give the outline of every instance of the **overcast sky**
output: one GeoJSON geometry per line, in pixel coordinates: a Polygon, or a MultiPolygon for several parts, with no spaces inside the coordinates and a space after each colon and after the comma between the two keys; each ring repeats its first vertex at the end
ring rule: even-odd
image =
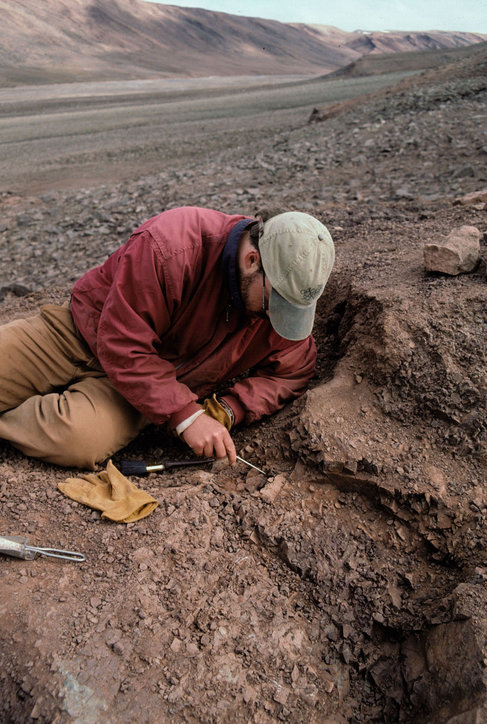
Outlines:
{"type": "Polygon", "coordinates": [[[181,0],[176,2],[164,3],[186,7],[197,7],[239,15],[273,19],[283,22],[300,22],[332,25],[347,31],[358,30],[442,30],[475,32],[487,34],[487,0],[335,0],[327,2],[323,0],[181,0]]]}

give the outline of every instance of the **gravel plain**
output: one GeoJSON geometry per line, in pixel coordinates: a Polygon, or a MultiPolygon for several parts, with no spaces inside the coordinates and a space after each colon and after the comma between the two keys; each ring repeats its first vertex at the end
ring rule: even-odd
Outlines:
{"type": "Polygon", "coordinates": [[[25,194],[50,190],[124,180],[162,171],[166,168],[181,168],[238,148],[243,155],[253,155],[253,144],[264,144],[268,133],[305,124],[314,105],[343,100],[391,85],[406,73],[395,73],[374,78],[351,79],[346,81],[293,77],[253,77],[229,79],[193,79],[69,84],[0,90],[0,190],[25,194]]]}

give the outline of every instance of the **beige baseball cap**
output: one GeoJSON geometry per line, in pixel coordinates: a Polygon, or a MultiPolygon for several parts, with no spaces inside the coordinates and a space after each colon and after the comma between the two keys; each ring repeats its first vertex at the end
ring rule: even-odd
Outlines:
{"type": "Polygon", "coordinates": [[[317,301],[323,291],[332,269],[335,257],[334,245],[328,229],[314,217],[302,212],[287,212],[270,218],[264,225],[263,232],[259,242],[259,249],[264,270],[272,285],[269,303],[269,317],[272,325],[276,332],[286,339],[298,341],[307,338],[312,331],[317,301]]]}

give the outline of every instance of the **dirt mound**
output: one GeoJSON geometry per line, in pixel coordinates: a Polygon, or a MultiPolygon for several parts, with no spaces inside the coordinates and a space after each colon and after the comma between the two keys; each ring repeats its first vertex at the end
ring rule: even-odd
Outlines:
{"type": "MultiPolygon", "coordinates": [[[[307,394],[272,418],[234,433],[240,455],[266,471],[265,477],[239,464],[232,469],[183,469],[133,480],[159,500],[159,508],[143,521],[121,527],[61,495],[56,485],[73,473],[21,457],[5,443],[0,448],[0,521],[2,533],[27,536],[32,543],[83,551],[84,564],[3,558],[0,597],[0,699],[5,722],[194,722],[198,721],[313,722],[412,721],[433,723],[483,721],[487,714],[487,569],[485,565],[487,494],[486,353],[487,305],[485,201],[457,205],[454,199],[485,186],[485,89],[465,94],[465,81],[452,74],[447,97],[443,80],[424,85],[421,104],[412,85],[321,124],[281,129],[250,148],[246,137],[232,152],[220,149],[217,133],[210,153],[184,170],[168,167],[158,175],[111,186],[54,193],[38,198],[2,196],[4,295],[0,315],[2,322],[35,309],[44,300],[62,301],[69,297],[70,279],[104,258],[142,217],[184,202],[247,212],[272,203],[313,212],[329,226],[337,247],[337,264],[319,306],[315,334],[320,356],[316,375],[307,394]],[[476,226],[483,235],[479,263],[472,273],[451,277],[424,271],[423,244],[439,242],[460,225],[476,226]]],[[[184,458],[188,453],[163,432],[152,428],[113,460],[184,458]]]]}
{"type": "Polygon", "coordinates": [[[478,285],[465,284],[465,279],[446,280],[438,277],[425,278],[419,292],[422,298],[422,306],[397,290],[394,298],[389,290],[381,290],[371,295],[370,291],[352,289],[341,324],[347,329],[342,342],[359,377],[373,382],[383,411],[393,416],[402,423],[427,421],[432,427],[429,436],[458,448],[459,454],[474,453],[486,460],[487,418],[483,403],[487,395],[486,353],[481,344],[480,332],[485,326],[485,282],[480,274],[478,285]]]}

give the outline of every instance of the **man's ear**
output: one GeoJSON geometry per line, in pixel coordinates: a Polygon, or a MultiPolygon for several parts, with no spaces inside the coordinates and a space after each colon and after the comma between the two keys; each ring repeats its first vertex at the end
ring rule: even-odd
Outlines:
{"type": "Polygon", "coordinates": [[[249,247],[245,252],[243,256],[243,262],[245,271],[250,273],[256,271],[260,270],[261,266],[261,260],[259,251],[253,247],[249,247]]]}

